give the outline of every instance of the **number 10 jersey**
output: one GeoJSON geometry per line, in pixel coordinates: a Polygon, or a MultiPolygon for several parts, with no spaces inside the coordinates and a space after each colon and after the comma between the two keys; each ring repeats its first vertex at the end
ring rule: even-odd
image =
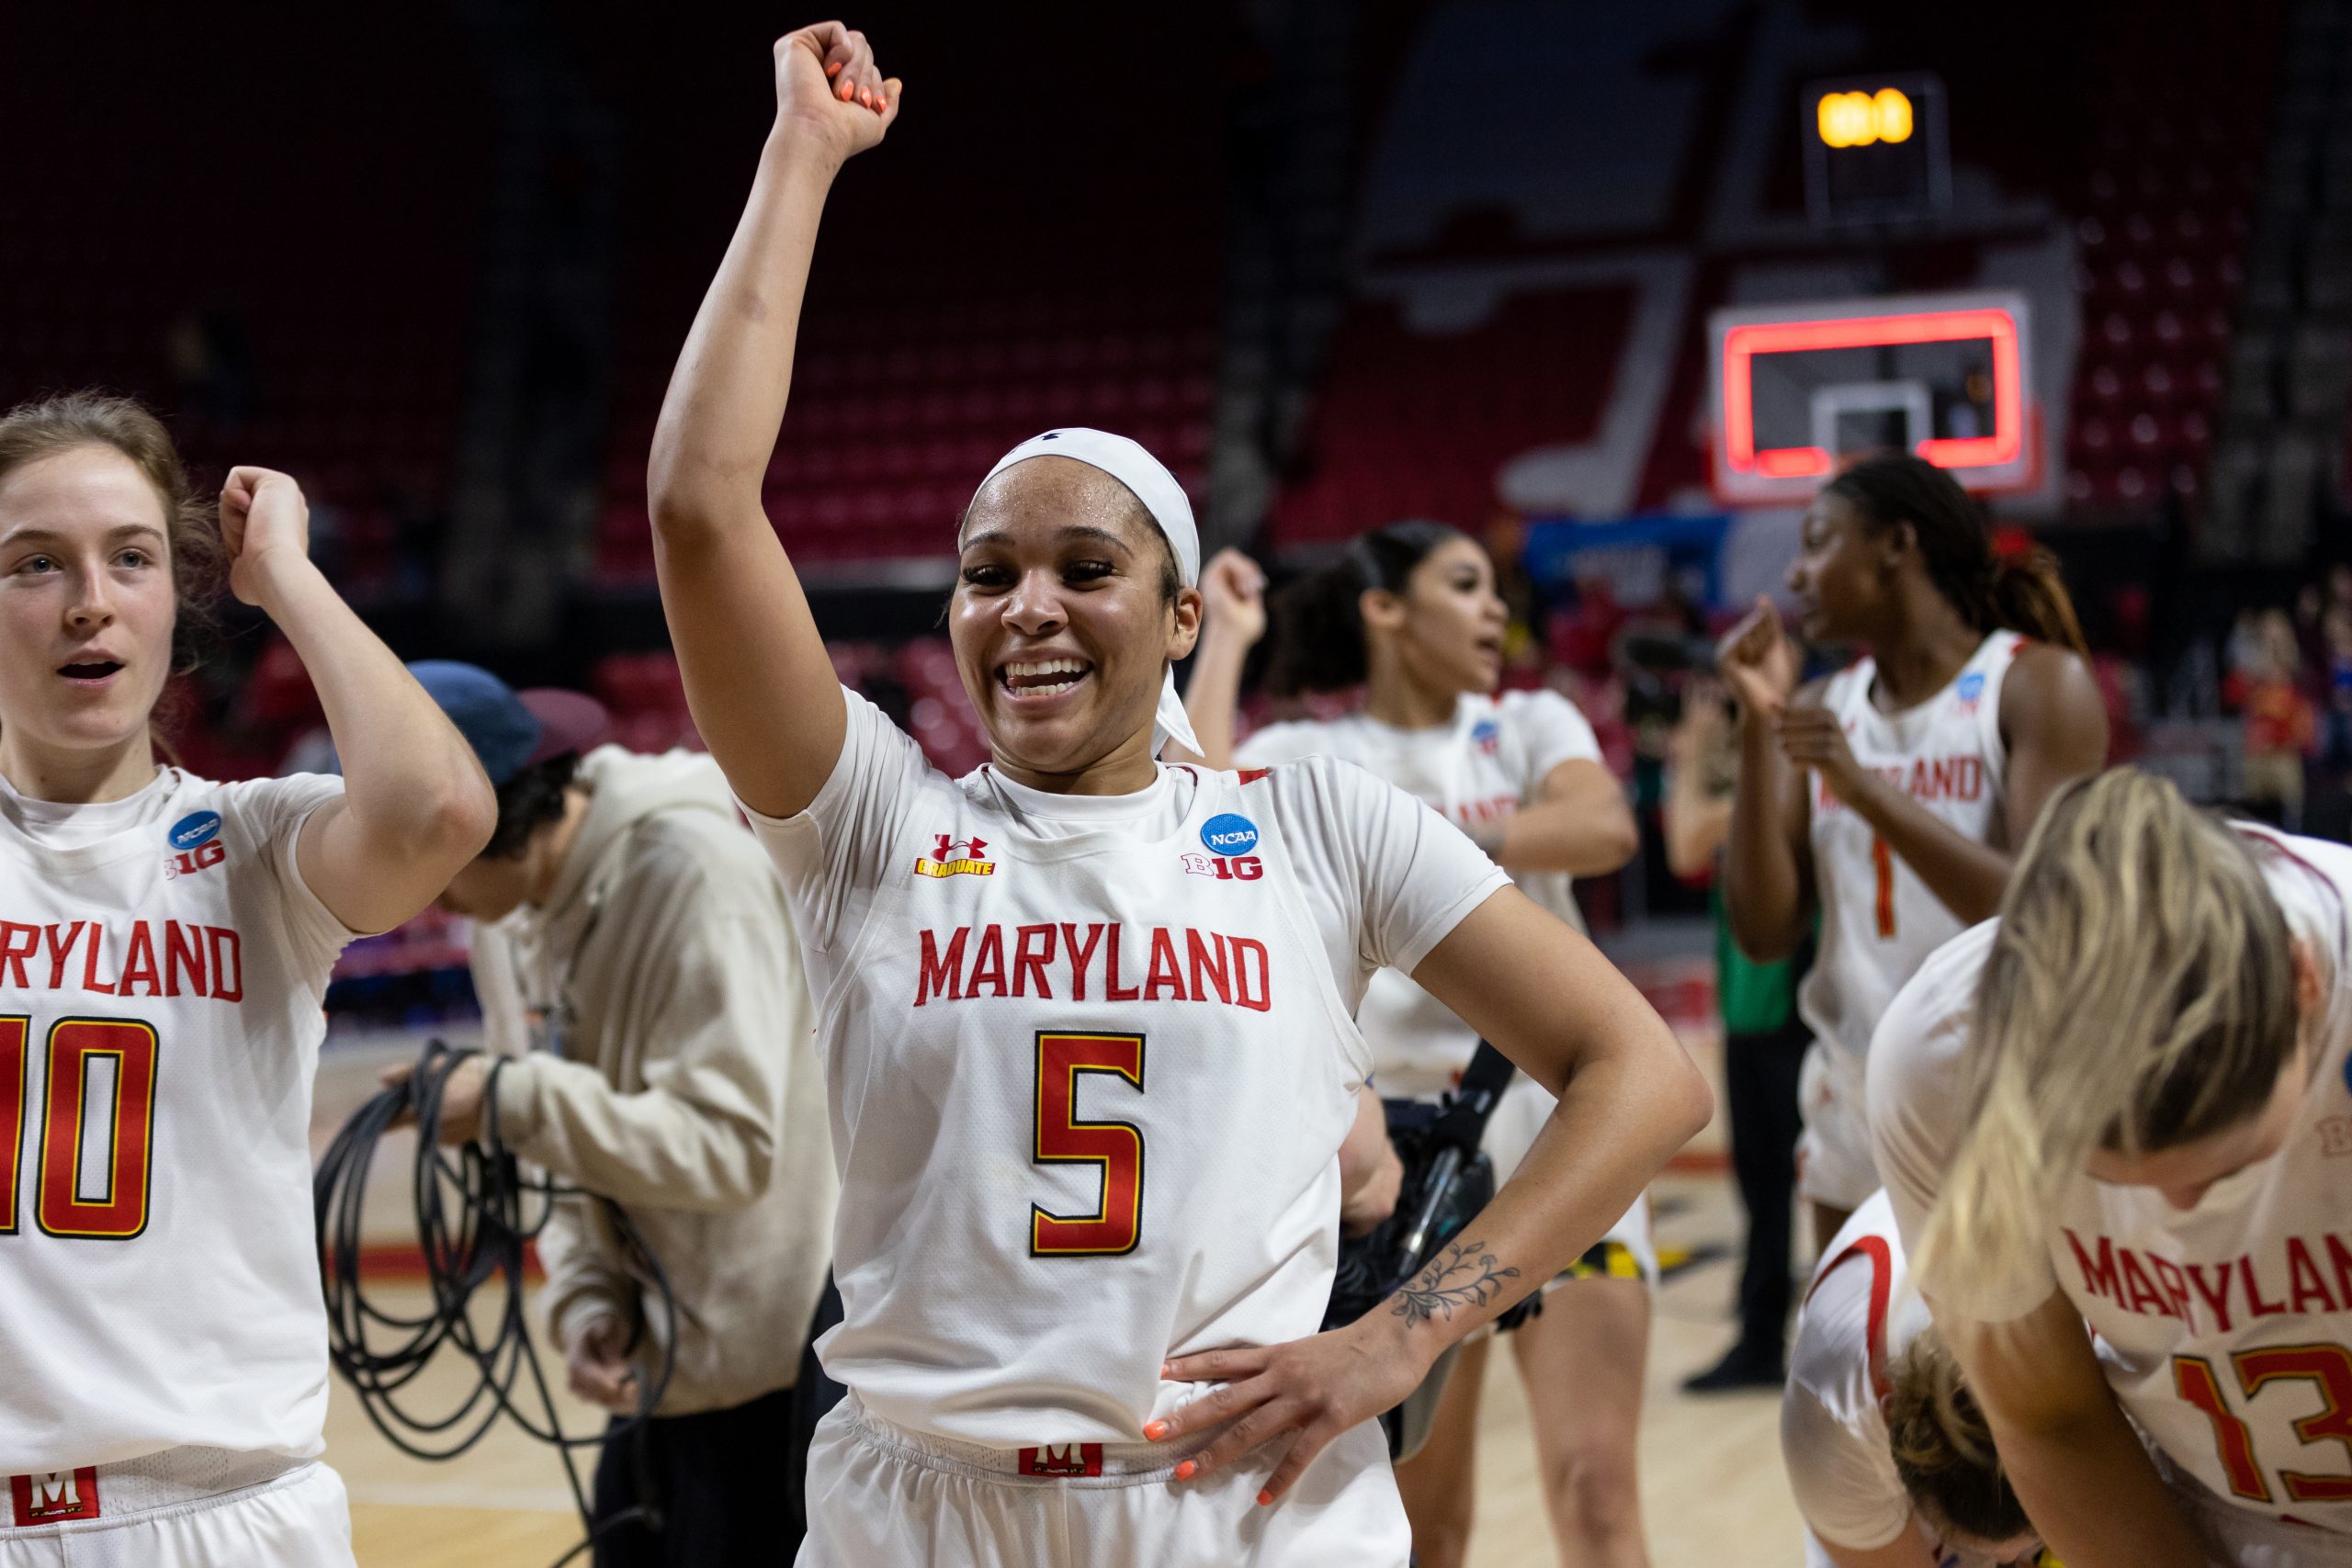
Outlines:
{"type": "Polygon", "coordinates": [[[341,794],[342,780],[317,776],[219,784],[168,769],[130,800],[71,808],[13,798],[0,813],[0,1474],[48,1472],[124,1461],[184,1444],[307,1458],[319,1451],[327,1388],[325,1329],[311,1224],[309,1121],[327,975],[349,933],[299,879],[293,843],[311,810],[341,794]]]}

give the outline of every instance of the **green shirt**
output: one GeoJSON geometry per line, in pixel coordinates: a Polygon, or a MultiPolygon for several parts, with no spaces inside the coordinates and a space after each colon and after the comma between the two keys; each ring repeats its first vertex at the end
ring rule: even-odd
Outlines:
{"type": "Polygon", "coordinates": [[[1719,1010],[1728,1034],[1758,1034],[1774,1032],[1785,1026],[1792,1014],[1796,976],[1792,959],[1760,964],[1747,957],[1734,940],[1720,886],[1710,889],[1710,909],[1714,924],[1719,1010]]]}

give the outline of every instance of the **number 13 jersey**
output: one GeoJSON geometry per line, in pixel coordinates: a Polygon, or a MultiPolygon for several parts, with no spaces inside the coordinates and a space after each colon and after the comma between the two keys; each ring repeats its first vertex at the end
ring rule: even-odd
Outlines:
{"type": "Polygon", "coordinates": [[[1045,795],[986,768],[952,782],[864,699],[851,693],[842,758],[809,808],[792,819],[752,818],[784,874],[807,954],[842,1191],[834,1253],[845,1318],[820,1347],[826,1368],[885,1421],[1004,1449],[1043,1442],[1127,1442],[1191,1392],[1158,1376],[1169,1355],[1295,1339],[1317,1331],[1336,1263],[1340,1148],[1370,1062],[1351,1017],[1373,969],[1412,966],[1506,880],[1471,843],[1416,800],[1350,766],[1320,760],[1241,776],[1165,765],[1146,791],[1111,798],[1045,795]]]}
{"type": "Polygon", "coordinates": [[[294,864],[294,841],[311,810],[342,794],[341,779],[315,776],[220,784],[169,769],[126,800],[69,808],[0,793],[0,1475],[110,1463],[186,1445],[308,1458],[319,1452],[327,1391],[326,1329],[312,1228],[309,1124],[327,976],[349,932],[302,883],[294,864]]]}

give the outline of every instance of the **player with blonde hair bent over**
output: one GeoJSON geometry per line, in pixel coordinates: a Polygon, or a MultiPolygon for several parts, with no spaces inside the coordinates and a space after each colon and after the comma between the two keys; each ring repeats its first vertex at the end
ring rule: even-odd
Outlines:
{"type": "Polygon", "coordinates": [[[1198,542],[1182,487],[1136,443],[1091,430],[1050,431],[1013,449],[982,480],[960,525],[948,636],[992,760],[959,781],[931,769],[912,741],[838,682],[795,571],[761,507],[761,484],[786,400],[798,316],[823,200],[843,160],[879,142],[901,104],[862,36],[829,22],[776,44],[777,115],[741,224],[682,355],[657,431],[649,478],[662,592],[696,722],[786,879],[815,1006],[842,1186],[834,1258],[845,1315],[820,1353],[849,1393],[811,1449],[804,1568],[1295,1565],[1403,1568],[1409,1543],[1376,1416],[1415,1388],[1436,1357],[1593,1243],[1707,1113],[1706,1087],[1661,1021],[1589,945],[1520,896],[1473,845],[1413,798],[1351,767],[1315,761],[1239,775],[1157,761],[1164,739],[1193,740],[1168,674],[1199,628],[1198,542]],[[1372,969],[1407,968],[1560,1098],[1516,1178],[1417,1281],[1355,1325],[1321,1335],[1368,1055],[1351,1017],[1372,969]]]}
{"type": "Polygon", "coordinates": [[[2119,769],[2064,789],[2027,843],[1998,915],[1935,953],[1890,1006],[1871,1050],[1870,1102],[1880,1166],[1921,1288],[1982,1405],[2020,1500],[2067,1568],[2309,1568],[2352,1563],[2352,974],[2346,973],[2352,849],[2217,820],[2190,807],[2166,781],[2119,769]]]}
{"type": "Polygon", "coordinates": [[[1799,1315],[1781,1422],[1781,1453],[1807,1532],[1807,1568],[2000,1568],[2036,1562],[2041,1548],[2000,1465],[1983,1416],[1915,1292],[1905,1290],[1905,1257],[1889,1201],[1882,1191],[1864,1202],[1825,1251],[1799,1315]]]}
{"type": "Polygon", "coordinates": [[[309,1118],[329,973],[345,942],[414,915],[488,840],[495,815],[491,789],[466,742],[307,558],[307,506],[292,478],[258,468],[232,469],[214,519],[196,502],[164,427],[134,402],[85,392],[20,406],[0,418],[0,1568],[326,1568],[353,1562],[342,1482],[321,1461],[329,1351],[313,1224],[309,1118]],[[154,713],[181,648],[206,619],[224,545],[230,590],[276,623],[317,687],[345,773],[220,784],[155,761],[154,713]]]}

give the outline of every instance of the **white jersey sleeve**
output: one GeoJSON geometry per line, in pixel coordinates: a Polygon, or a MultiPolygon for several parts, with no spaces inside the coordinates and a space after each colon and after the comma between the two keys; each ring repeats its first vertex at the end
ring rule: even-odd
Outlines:
{"type": "Polygon", "coordinates": [[[1825,1541],[1860,1551],[1883,1548],[1898,1540],[1913,1513],[1893,1461],[1879,1400],[1890,1313],[1901,1285],[1902,1256],[1883,1196],[1860,1208],[1824,1252],[1825,1261],[1801,1310],[1781,1412],[1781,1450],[1795,1499],[1810,1529],[1825,1541]]]}
{"type": "Polygon", "coordinates": [[[1475,845],[1419,799],[1348,762],[1317,757],[1283,768],[1286,787],[1276,795],[1283,829],[1333,961],[1333,973],[1351,1009],[1358,1004],[1373,972],[1384,966],[1409,974],[1456,925],[1510,879],[1475,845]],[[1336,945],[1344,936],[1352,950],[1336,945]]]}
{"type": "Polygon", "coordinates": [[[865,696],[843,688],[846,719],[841,755],[819,794],[802,812],[787,818],[768,818],[743,805],[745,815],[786,883],[801,943],[811,952],[831,953],[839,940],[860,930],[874,888],[881,884],[908,811],[926,781],[939,776],[912,739],[896,728],[865,696]]]}
{"type": "Polygon", "coordinates": [[[1602,761],[1602,755],[1595,731],[1574,704],[1557,692],[1544,690],[1507,693],[1498,700],[1506,734],[1512,736],[1525,754],[1528,799],[1549,774],[1563,763],[1573,761],[1602,761]]]}
{"type": "MultiPolygon", "coordinates": [[[[1934,952],[1896,995],[1883,1015],[1870,1049],[1867,1096],[1874,1155],[1905,1249],[1916,1248],[1967,1130],[1966,1046],[1977,985],[1998,924],[1987,920],[1934,952]]],[[[2007,1322],[2034,1310],[2057,1289],[2056,1276],[2045,1262],[1998,1280],[1974,1272],[1914,1281],[1941,1309],[1981,1322],[2007,1322]]]]}
{"type": "Polygon", "coordinates": [[[319,807],[345,796],[345,784],[341,776],[299,773],[281,778],[229,783],[220,786],[241,818],[251,825],[250,831],[281,895],[282,915],[291,953],[305,966],[331,965],[344,946],[363,934],[344,924],[311,889],[300,872],[298,852],[299,837],[310,818],[319,807]]]}

